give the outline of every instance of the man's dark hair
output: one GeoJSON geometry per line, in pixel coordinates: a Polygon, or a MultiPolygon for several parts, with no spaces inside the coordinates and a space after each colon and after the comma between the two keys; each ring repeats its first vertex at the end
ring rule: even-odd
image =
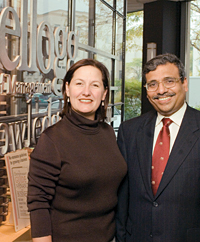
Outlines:
{"type": "Polygon", "coordinates": [[[168,63],[174,64],[178,68],[182,83],[183,83],[185,76],[185,69],[183,64],[179,58],[175,55],[174,54],[166,53],[167,54],[162,54],[155,57],[148,61],[144,66],[142,74],[142,81],[145,86],[146,82],[146,74],[152,71],[156,70],[156,68],[160,65],[164,65],[168,63]]]}

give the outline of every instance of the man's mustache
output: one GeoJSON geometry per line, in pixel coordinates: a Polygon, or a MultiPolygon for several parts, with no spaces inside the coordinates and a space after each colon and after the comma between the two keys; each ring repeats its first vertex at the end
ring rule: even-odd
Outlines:
{"type": "Polygon", "coordinates": [[[177,94],[175,93],[167,93],[169,94],[164,94],[160,95],[160,94],[157,95],[152,98],[153,100],[161,98],[170,97],[174,96],[177,94]]]}

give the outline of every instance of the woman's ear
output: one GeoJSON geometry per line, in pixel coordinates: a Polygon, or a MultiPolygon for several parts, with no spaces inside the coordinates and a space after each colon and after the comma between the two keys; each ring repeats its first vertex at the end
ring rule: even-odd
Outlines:
{"type": "Polygon", "coordinates": [[[70,95],[69,94],[69,85],[67,81],[65,85],[67,86],[65,86],[66,88],[66,94],[69,98],[70,95]]]}
{"type": "Polygon", "coordinates": [[[102,101],[104,101],[108,90],[107,91],[107,87],[104,91],[102,98],[102,101]]]}

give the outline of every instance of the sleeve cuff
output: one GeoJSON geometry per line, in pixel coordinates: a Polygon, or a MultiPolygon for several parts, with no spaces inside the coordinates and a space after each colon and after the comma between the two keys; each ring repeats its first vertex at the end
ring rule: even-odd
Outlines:
{"type": "Polygon", "coordinates": [[[52,234],[51,227],[51,223],[50,214],[48,209],[37,209],[39,210],[34,210],[30,212],[31,227],[31,231],[32,237],[33,238],[41,237],[50,235],[52,234]]]}

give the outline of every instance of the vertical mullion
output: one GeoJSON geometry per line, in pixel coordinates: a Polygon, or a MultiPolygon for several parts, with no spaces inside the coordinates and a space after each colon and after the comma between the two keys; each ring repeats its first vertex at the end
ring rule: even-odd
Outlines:
{"type": "Polygon", "coordinates": [[[127,10],[126,12],[127,6],[127,0],[124,0],[124,9],[123,14],[124,12],[123,27],[123,35],[122,52],[122,76],[121,93],[122,93],[121,96],[122,107],[121,108],[121,121],[125,120],[124,119],[125,107],[125,61],[126,45],[126,14],[127,10]]]}
{"type": "MultiPolygon", "coordinates": [[[[95,2],[97,1],[93,0],[89,0],[89,23],[88,40],[88,45],[94,47],[95,47],[95,2]]],[[[88,56],[89,58],[93,58],[94,56],[95,55],[91,52],[89,52],[88,56]]]]}

